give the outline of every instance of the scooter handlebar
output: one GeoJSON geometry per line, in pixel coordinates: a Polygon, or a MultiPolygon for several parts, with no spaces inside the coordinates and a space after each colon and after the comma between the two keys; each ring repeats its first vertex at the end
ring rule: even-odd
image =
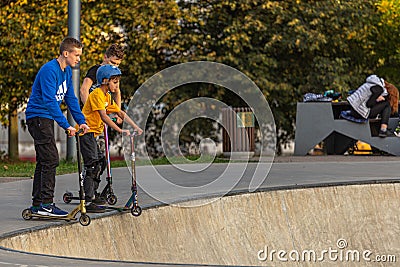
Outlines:
{"type": "MultiPolygon", "coordinates": [[[[84,132],[84,129],[80,128],[78,131],[77,130],[75,134],[80,134],[84,132]]],[[[66,129],[68,130],[65,130],[65,132],[69,137],[70,134],[70,130],[66,129]]]]}
{"type": "MultiPolygon", "coordinates": [[[[131,137],[132,136],[136,136],[137,135],[137,131],[135,130],[134,130],[130,132],[131,137]]],[[[127,136],[128,135],[127,132],[123,132],[123,134],[122,132],[123,136],[127,136]]]]}

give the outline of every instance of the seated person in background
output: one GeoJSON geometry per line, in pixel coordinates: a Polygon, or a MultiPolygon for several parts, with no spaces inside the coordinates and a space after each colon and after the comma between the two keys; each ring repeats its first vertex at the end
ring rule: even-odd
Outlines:
{"type": "Polygon", "coordinates": [[[385,87],[385,81],[381,78],[376,75],[371,75],[366,78],[366,82],[362,85],[352,94],[347,98],[348,101],[351,106],[351,114],[354,118],[375,119],[379,114],[381,118],[381,123],[379,133],[379,137],[383,138],[388,136],[387,128],[391,112],[391,107],[389,101],[389,95],[387,90],[385,87]]]}

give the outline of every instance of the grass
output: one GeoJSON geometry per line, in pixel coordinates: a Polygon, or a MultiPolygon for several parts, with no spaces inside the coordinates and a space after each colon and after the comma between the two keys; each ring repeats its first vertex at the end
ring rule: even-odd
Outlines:
{"type": "MultiPolygon", "coordinates": [[[[0,170],[0,177],[32,177],[34,173],[35,167],[35,162],[23,161],[17,161],[13,162],[7,161],[1,161],[0,170]]],[[[199,163],[205,163],[209,162],[220,163],[226,163],[230,160],[219,158],[205,157],[201,160],[199,160],[199,156],[189,156],[185,158],[181,157],[175,157],[170,160],[175,164],[182,164],[187,163],[187,160],[192,161],[199,161],[199,163]]],[[[72,173],[76,173],[78,168],[76,162],[61,161],[57,169],[57,175],[72,173]]],[[[137,159],[137,166],[152,165],[167,165],[172,163],[166,158],[159,158],[149,161],[137,159]]],[[[114,160],[110,163],[112,168],[123,167],[127,166],[126,160],[114,160]]]]}

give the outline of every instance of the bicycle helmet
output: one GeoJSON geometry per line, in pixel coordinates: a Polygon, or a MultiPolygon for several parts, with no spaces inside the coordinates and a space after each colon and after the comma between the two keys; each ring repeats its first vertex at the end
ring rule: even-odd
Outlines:
{"type": "Polygon", "coordinates": [[[97,84],[101,84],[103,83],[103,79],[109,79],[114,76],[121,76],[122,74],[122,73],[118,67],[110,65],[111,64],[107,64],[99,67],[96,73],[97,80],[97,84]]]}

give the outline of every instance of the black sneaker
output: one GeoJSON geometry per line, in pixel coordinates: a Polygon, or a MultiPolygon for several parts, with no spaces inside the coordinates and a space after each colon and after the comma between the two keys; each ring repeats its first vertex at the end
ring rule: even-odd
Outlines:
{"type": "Polygon", "coordinates": [[[89,213],[101,213],[105,212],[105,208],[100,207],[95,204],[91,202],[92,203],[87,204],[86,207],[86,212],[89,213]]]}
{"type": "Polygon", "coordinates": [[[97,205],[103,205],[107,204],[107,202],[105,198],[101,196],[101,194],[97,192],[95,192],[94,195],[94,199],[95,200],[91,201],[97,205]]]}
{"type": "Polygon", "coordinates": [[[380,130],[379,133],[379,137],[384,138],[388,136],[388,131],[387,130],[385,131],[380,130]]]}
{"type": "Polygon", "coordinates": [[[94,200],[92,200],[93,203],[97,205],[103,205],[107,204],[106,200],[102,197],[98,195],[96,195],[94,200]]]}

